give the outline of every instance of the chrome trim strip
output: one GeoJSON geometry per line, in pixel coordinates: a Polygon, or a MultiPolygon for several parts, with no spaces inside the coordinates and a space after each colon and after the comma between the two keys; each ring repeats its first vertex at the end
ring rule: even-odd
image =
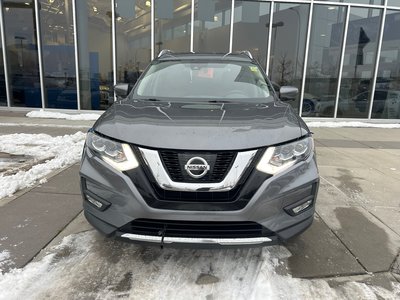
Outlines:
{"type": "Polygon", "coordinates": [[[268,77],[270,75],[269,72],[270,61],[271,51],[272,35],[272,31],[273,17],[275,5],[274,1],[272,1],[271,3],[270,1],[270,6],[269,25],[268,31],[267,50],[267,55],[266,60],[265,71],[268,77]]]}
{"type": "Polygon", "coordinates": [[[7,50],[4,22],[3,7],[3,1],[0,1],[0,25],[1,39],[2,55],[4,71],[5,83],[6,92],[7,100],[7,107],[11,107],[11,89],[9,81],[8,62],[7,55],[8,57],[7,50]]]}
{"type": "MultiPolygon", "coordinates": [[[[113,85],[117,85],[117,72],[118,72],[117,68],[117,64],[116,41],[116,5],[117,5],[115,0],[112,0],[111,3],[112,7],[111,8],[112,18],[111,22],[112,30],[112,58],[113,78],[113,85]]],[[[114,92],[114,101],[116,101],[116,96],[114,92]]]]}
{"type": "Polygon", "coordinates": [[[150,12],[151,22],[150,26],[151,44],[151,60],[153,60],[155,56],[155,40],[154,42],[155,36],[155,27],[154,29],[155,23],[155,11],[154,7],[155,3],[155,0],[151,0],[151,8],[150,12]]]}
{"type": "Polygon", "coordinates": [[[306,80],[308,64],[308,60],[310,44],[311,36],[311,31],[313,19],[314,7],[314,3],[312,0],[309,7],[309,16],[307,28],[306,44],[305,49],[304,57],[303,72],[303,76],[301,85],[300,98],[298,112],[299,110],[299,115],[301,118],[302,114],[302,108],[304,99],[306,80]]]}
{"type": "Polygon", "coordinates": [[[231,3],[231,10],[230,23],[231,21],[230,27],[230,31],[229,46],[229,50],[230,54],[232,52],[233,42],[233,34],[234,18],[235,4],[235,0],[232,0],[231,3]]]}
{"type": "Polygon", "coordinates": [[[194,17],[195,1],[193,0],[191,2],[191,14],[190,31],[190,52],[194,53],[194,17]]]}
{"type": "Polygon", "coordinates": [[[46,88],[44,80],[45,80],[44,75],[43,57],[42,54],[42,42],[40,20],[40,15],[39,0],[35,0],[34,3],[35,9],[35,13],[36,35],[37,42],[38,58],[38,62],[39,74],[41,93],[41,99],[42,109],[46,108],[46,88]]]}
{"type": "Polygon", "coordinates": [[[78,33],[77,26],[76,5],[76,0],[72,0],[73,25],[74,39],[74,43],[75,63],[76,88],[77,92],[77,110],[80,111],[81,109],[81,105],[80,100],[81,102],[80,93],[80,71],[79,73],[80,67],[79,61],[78,42],[78,33]]]}
{"type": "Polygon", "coordinates": [[[165,190],[184,191],[188,191],[192,192],[199,191],[228,191],[234,188],[240,179],[244,172],[249,166],[258,150],[254,150],[242,152],[238,152],[235,160],[224,180],[218,183],[192,183],[176,182],[171,180],[164,167],[159,154],[157,150],[152,150],[138,147],[145,162],[151,171],[159,186],[165,190]]]}
{"type": "Polygon", "coordinates": [[[267,237],[247,238],[203,238],[175,237],[171,237],[165,236],[163,239],[162,236],[154,236],[125,233],[121,235],[122,238],[126,238],[135,241],[159,243],[169,244],[174,243],[200,244],[216,244],[228,246],[229,245],[250,245],[259,244],[272,241],[273,240],[267,237]]]}

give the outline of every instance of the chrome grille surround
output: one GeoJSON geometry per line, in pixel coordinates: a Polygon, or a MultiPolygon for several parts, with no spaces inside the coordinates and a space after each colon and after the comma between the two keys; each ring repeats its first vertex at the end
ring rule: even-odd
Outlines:
{"type": "Polygon", "coordinates": [[[257,150],[238,152],[236,158],[226,176],[221,182],[213,183],[200,183],[176,182],[171,179],[166,171],[162,162],[158,151],[139,147],[140,152],[144,161],[151,172],[157,183],[161,188],[166,190],[198,192],[217,191],[228,191],[234,188],[242,176],[253,160],[257,152],[257,150]]]}

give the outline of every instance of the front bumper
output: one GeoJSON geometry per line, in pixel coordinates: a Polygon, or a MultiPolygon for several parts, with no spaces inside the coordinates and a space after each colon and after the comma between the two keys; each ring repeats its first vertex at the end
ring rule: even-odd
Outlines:
{"type": "Polygon", "coordinates": [[[268,245],[275,244],[280,240],[286,240],[302,232],[312,224],[314,212],[314,206],[319,184],[319,176],[315,158],[312,154],[307,160],[300,163],[279,174],[268,178],[262,182],[243,208],[234,210],[201,210],[157,208],[151,206],[146,201],[133,181],[128,175],[115,170],[99,158],[86,149],[83,155],[80,173],[85,215],[87,219],[94,227],[107,236],[113,236],[127,240],[146,243],[168,244],[233,246],[242,245],[268,245]],[[138,234],[121,230],[128,224],[138,219],[187,221],[192,222],[253,222],[262,226],[269,233],[258,236],[220,237],[186,236],[169,236],[167,230],[157,235],[138,234]],[[296,215],[288,213],[287,208],[302,204],[311,199],[312,203],[307,209],[296,215]],[[106,204],[101,210],[86,200],[88,196],[106,204]]]}

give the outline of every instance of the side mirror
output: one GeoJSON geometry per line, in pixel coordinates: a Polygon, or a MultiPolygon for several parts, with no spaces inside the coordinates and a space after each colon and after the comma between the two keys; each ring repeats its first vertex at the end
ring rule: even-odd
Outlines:
{"type": "Polygon", "coordinates": [[[279,95],[280,93],[280,98],[282,101],[293,100],[295,99],[298,94],[299,91],[298,88],[291,86],[283,86],[280,88],[279,95]]]}
{"type": "Polygon", "coordinates": [[[117,96],[123,98],[125,98],[128,94],[130,90],[129,85],[128,83],[119,83],[114,86],[114,91],[117,96]]]}

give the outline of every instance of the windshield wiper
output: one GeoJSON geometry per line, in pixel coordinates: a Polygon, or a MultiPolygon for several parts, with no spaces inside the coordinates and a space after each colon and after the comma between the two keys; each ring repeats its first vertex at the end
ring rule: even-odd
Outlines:
{"type": "Polygon", "coordinates": [[[155,98],[154,98],[142,98],[141,100],[148,101],[157,102],[162,100],[155,98]]]}
{"type": "Polygon", "coordinates": [[[210,100],[206,102],[210,103],[231,103],[231,101],[223,100],[210,100]]]}

